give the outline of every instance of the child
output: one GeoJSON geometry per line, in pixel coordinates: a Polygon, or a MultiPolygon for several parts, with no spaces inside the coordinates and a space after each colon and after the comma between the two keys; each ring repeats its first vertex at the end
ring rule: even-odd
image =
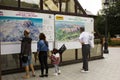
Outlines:
{"type": "Polygon", "coordinates": [[[54,75],[56,76],[60,74],[61,72],[59,69],[60,57],[60,55],[57,49],[54,48],[52,52],[51,50],[52,54],[50,57],[51,61],[55,68],[55,72],[54,75]]]}

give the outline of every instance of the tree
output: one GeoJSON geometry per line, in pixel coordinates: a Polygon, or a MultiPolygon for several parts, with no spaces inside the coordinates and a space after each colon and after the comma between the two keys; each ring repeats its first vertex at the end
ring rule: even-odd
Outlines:
{"type": "MultiPolygon", "coordinates": [[[[120,34],[120,0],[116,1],[118,2],[112,4],[112,6],[111,6],[107,9],[103,9],[102,11],[109,16],[107,16],[108,24],[108,32],[109,32],[111,37],[113,37],[117,34],[120,34]]],[[[95,26],[99,32],[100,34],[104,35],[105,31],[105,15],[98,15],[98,16],[95,20],[95,26]]]]}
{"type": "Polygon", "coordinates": [[[120,34],[120,1],[117,1],[117,2],[113,4],[114,5],[109,7],[108,15],[109,29],[110,34],[113,38],[115,35],[116,34],[120,34]]]}
{"type": "Polygon", "coordinates": [[[95,27],[100,34],[103,35],[105,34],[105,20],[104,16],[100,15],[98,15],[96,19],[95,17],[95,27]]]}

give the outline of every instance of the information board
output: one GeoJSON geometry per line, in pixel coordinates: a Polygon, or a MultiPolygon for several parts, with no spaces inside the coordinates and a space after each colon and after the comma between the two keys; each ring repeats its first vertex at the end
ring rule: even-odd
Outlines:
{"type": "Polygon", "coordinates": [[[94,22],[93,18],[83,17],[74,16],[60,15],[55,15],[55,32],[56,36],[55,34],[56,47],[59,48],[64,44],[67,46],[67,49],[74,49],[81,48],[81,45],[78,38],[79,38],[80,32],[80,27],[84,27],[85,29],[85,31],[90,32],[90,33],[94,31],[94,22]]]}
{"type": "Polygon", "coordinates": [[[50,14],[37,13],[31,12],[18,11],[4,10],[0,10],[0,34],[1,48],[1,52],[2,54],[6,54],[19,53],[20,51],[20,43],[19,39],[20,41],[24,35],[23,33],[25,29],[29,29],[30,31],[30,36],[32,39],[33,40],[32,45],[32,51],[35,52],[36,50],[37,44],[36,44],[39,39],[39,35],[40,33],[44,33],[46,36],[46,38],[50,45],[50,49],[54,48],[53,47],[54,37],[54,15],[50,14]],[[17,48],[14,47],[17,46],[17,48]],[[11,49],[12,48],[14,49],[11,49]]]}

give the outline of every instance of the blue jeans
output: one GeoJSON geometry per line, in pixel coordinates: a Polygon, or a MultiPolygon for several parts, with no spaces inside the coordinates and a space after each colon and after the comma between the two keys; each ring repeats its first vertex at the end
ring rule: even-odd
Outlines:
{"type": "Polygon", "coordinates": [[[26,63],[22,62],[22,65],[23,67],[28,66],[31,64],[32,64],[32,56],[28,56],[28,61],[26,63]]]}

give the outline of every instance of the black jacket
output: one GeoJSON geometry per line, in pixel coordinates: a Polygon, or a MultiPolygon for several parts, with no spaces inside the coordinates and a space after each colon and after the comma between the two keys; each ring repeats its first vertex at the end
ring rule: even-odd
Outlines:
{"type": "Polygon", "coordinates": [[[22,41],[21,42],[21,54],[24,55],[31,55],[31,45],[32,39],[28,37],[24,37],[22,41]]]}

